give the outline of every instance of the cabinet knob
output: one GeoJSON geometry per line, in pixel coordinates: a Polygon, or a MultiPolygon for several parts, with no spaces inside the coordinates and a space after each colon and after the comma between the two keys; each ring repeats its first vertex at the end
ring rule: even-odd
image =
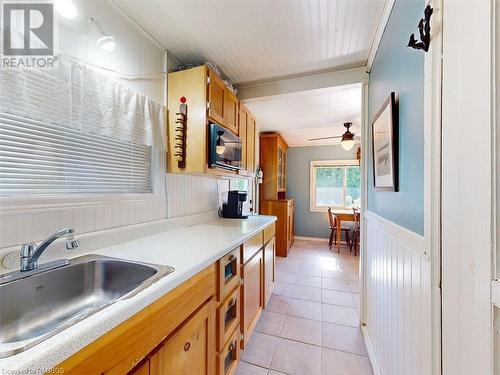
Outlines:
{"type": "Polygon", "coordinates": [[[190,343],[188,342],[186,343],[185,343],[184,347],[184,351],[188,351],[190,348],[190,343]]]}
{"type": "Polygon", "coordinates": [[[234,255],[230,255],[228,258],[228,263],[229,263],[235,260],[235,256],[234,255]]]}

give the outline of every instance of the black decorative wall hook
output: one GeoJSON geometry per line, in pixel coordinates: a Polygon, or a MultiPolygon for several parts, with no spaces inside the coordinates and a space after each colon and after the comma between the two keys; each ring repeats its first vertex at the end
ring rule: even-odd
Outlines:
{"type": "Polygon", "coordinates": [[[418,26],[420,37],[420,41],[416,41],[414,34],[411,35],[409,40],[408,47],[416,49],[421,49],[427,52],[429,48],[430,42],[430,19],[434,9],[429,6],[431,5],[427,5],[424,12],[424,18],[420,20],[418,26]]]}

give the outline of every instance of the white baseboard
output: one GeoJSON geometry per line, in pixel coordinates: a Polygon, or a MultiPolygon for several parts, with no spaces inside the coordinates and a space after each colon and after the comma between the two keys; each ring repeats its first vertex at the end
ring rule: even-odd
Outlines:
{"type": "Polygon", "coordinates": [[[293,237],[297,240],[311,241],[324,242],[328,242],[329,240],[328,238],[314,237],[298,236],[293,237]]]}
{"type": "Polygon", "coordinates": [[[372,366],[373,374],[376,375],[381,375],[381,373],[380,369],[376,360],[376,357],[370,339],[366,325],[362,324],[361,327],[362,332],[369,358],[372,366]]]}

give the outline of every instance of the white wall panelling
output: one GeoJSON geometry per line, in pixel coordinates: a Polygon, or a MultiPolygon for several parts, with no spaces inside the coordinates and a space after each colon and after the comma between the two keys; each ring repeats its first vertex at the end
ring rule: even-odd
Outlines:
{"type": "Polygon", "coordinates": [[[167,185],[168,217],[173,217],[190,215],[217,209],[217,178],[209,176],[199,175],[167,174],[167,185]]]}
{"type": "Polygon", "coordinates": [[[374,358],[382,374],[431,374],[431,305],[430,260],[424,251],[424,237],[388,221],[367,210],[365,214],[365,223],[367,236],[365,246],[366,276],[365,274],[366,300],[364,315],[366,327],[364,331],[368,336],[374,358]]]}
{"type": "Polygon", "coordinates": [[[115,3],[164,46],[182,63],[209,61],[219,64],[228,77],[237,83],[248,82],[335,68],[359,67],[365,65],[375,30],[383,8],[383,0],[272,1],[154,1],[115,0],[115,3]]]}
{"type": "MultiPolygon", "coordinates": [[[[118,81],[125,86],[152,98],[162,104],[165,79],[163,74],[164,52],[150,41],[125,19],[118,14],[109,3],[102,1],[75,1],[79,15],[73,20],[59,19],[58,28],[59,42],[56,48],[56,53],[62,53],[94,68],[100,73],[118,81]],[[111,53],[100,50],[96,45],[97,31],[87,23],[88,17],[95,17],[107,32],[115,37],[117,44],[116,49],[111,53]],[[97,65],[105,69],[96,69],[97,65]]],[[[167,214],[166,197],[164,196],[146,199],[136,198],[126,201],[118,199],[96,199],[86,204],[79,202],[70,203],[66,198],[62,197],[57,204],[52,205],[41,196],[36,202],[37,209],[14,209],[0,203],[0,248],[16,245],[25,242],[41,240],[59,228],[68,225],[74,227],[78,233],[88,232],[155,220],[165,218],[167,214]]],[[[155,172],[164,174],[163,171],[155,172]]]]}

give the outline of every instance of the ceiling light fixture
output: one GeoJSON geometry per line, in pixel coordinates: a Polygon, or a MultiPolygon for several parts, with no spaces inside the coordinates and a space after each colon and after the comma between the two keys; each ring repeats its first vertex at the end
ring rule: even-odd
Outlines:
{"type": "Polygon", "coordinates": [[[344,150],[348,151],[352,149],[354,145],[355,141],[354,140],[354,133],[350,132],[349,128],[352,126],[352,122],[347,122],[343,124],[345,125],[344,126],[347,130],[342,136],[341,145],[344,150]]]}
{"type": "Polygon", "coordinates": [[[90,24],[94,24],[98,30],[100,35],[101,36],[97,39],[96,44],[103,50],[108,51],[106,52],[111,52],[115,49],[116,45],[116,43],[114,37],[104,32],[104,30],[97,20],[93,17],[92,17],[88,19],[88,23],[90,24]]]}
{"type": "Polygon", "coordinates": [[[65,18],[70,19],[74,19],[77,15],[78,14],[78,10],[72,0],[55,0],[54,2],[54,6],[58,13],[65,18]]]}

